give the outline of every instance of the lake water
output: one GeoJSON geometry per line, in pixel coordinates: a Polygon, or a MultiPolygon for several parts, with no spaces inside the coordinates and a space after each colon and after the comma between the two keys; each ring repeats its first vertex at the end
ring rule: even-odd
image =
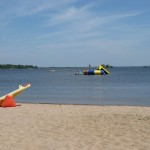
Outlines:
{"type": "Polygon", "coordinates": [[[51,72],[49,68],[31,69],[0,69],[0,97],[12,91],[17,89],[19,84],[23,85],[27,83],[31,83],[31,87],[23,92],[15,98],[16,102],[46,103],[69,104],[81,104],[104,105],[131,105],[146,106],[150,106],[150,67],[116,67],[108,69],[111,74],[102,76],[92,75],[74,75],[77,70],[82,70],[83,72],[84,68],[55,68],[55,72],[51,72]]]}

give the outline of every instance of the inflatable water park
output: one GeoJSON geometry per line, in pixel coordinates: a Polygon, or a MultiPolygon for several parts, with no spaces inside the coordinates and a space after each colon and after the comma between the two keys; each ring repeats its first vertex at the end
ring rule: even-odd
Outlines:
{"type": "Polygon", "coordinates": [[[93,69],[85,70],[84,69],[83,74],[86,75],[106,75],[110,74],[108,70],[106,69],[101,65],[100,65],[96,68],[98,69],[92,70],[93,69]]]}
{"type": "Polygon", "coordinates": [[[17,96],[19,94],[24,90],[30,87],[32,85],[28,84],[23,85],[25,86],[19,85],[19,88],[1,97],[0,98],[0,107],[16,107],[16,104],[13,98],[17,96]]]}

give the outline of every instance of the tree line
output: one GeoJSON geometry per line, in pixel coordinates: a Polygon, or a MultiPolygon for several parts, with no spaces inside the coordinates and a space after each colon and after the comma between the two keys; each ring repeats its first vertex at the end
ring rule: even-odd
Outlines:
{"type": "Polygon", "coordinates": [[[112,68],[114,67],[108,64],[107,65],[103,64],[101,65],[105,68],[112,68]]]}
{"type": "Polygon", "coordinates": [[[29,65],[22,65],[18,64],[20,65],[6,64],[0,64],[0,69],[13,69],[17,68],[18,69],[37,69],[38,67],[37,66],[29,65]]]}

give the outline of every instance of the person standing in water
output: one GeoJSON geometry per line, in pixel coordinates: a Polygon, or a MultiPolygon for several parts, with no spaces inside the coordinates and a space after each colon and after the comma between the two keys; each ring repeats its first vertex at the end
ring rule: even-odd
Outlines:
{"type": "Polygon", "coordinates": [[[89,63],[89,68],[90,70],[91,66],[89,63]]]}

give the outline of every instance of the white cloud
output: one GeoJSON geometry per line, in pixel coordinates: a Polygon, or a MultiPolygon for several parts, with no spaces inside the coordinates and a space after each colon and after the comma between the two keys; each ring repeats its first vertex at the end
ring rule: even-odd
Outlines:
{"type": "MultiPolygon", "coordinates": [[[[96,15],[92,13],[90,9],[91,8],[88,4],[88,6],[84,6],[79,8],[73,7],[66,9],[65,10],[56,12],[55,14],[50,16],[50,18],[46,23],[46,27],[52,28],[53,27],[54,29],[48,33],[37,38],[38,39],[46,38],[50,38],[57,39],[58,42],[61,37],[64,43],[66,41],[86,40],[91,37],[92,39],[99,38],[112,33],[109,33],[114,31],[112,30],[118,30],[117,28],[122,26],[119,25],[121,24],[117,24],[117,21],[125,18],[137,16],[145,12],[141,11],[139,11],[127,12],[118,14],[110,15],[106,15],[96,14],[96,15]],[[115,25],[109,26],[108,31],[107,30],[107,25],[111,25],[113,21],[116,21],[115,25]],[[55,29],[56,26],[58,26],[57,31],[54,31],[55,29]]],[[[124,26],[119,30],[123,30],[125,30],[124,31],[129,28],[124,26]]]]}
{"type": "Polygon", "coordinates": [[[1,0],[0,8],[1,18],[13,17],[19,17],[32,15],[45,10],[50,9],[59,9],[64,6],[75,2],[77,0],[71,0],[73,1],[67,0],[36,0],[10,0],[12,1],[1,0]]]}
{"type": "Polygon", "coordinates": [[[138,49],[144,43],[148,45],[148,40],[150,36],[149,29],[149,25],[147,22],[147,26],[144,26],[144,22],[140,22],[142,16],[146,11],[133,10],[127,11],[123,11],[117,12],[116,10],[111,11],[98,9],[95,11],[98,2],[92,1],[86,4],[85,2],[81,4],[79,0],[77,5],[76,2],[77,0],[26,0],[12,0],[10,1],[0,0],[0,14],[1,12],[0,21],[0,29],[6,26],[5,31],[1,30],[2,34],[1,41],[10,44],[3,45],[3,49],[7,50],[10,54],[12,50],[16,51],[24,51],[25,54],[28,51],[36,51],[39,55],[43,57],[49,54],[54,53],[53,55],[61,53],[61,54],[70,52],[69,54],[73,51],[77,58],[79,54],[80,55],[88,54],[88,57],[92,56],[97,58],[99,57],[95,55],[105,54],[104,55],[110,54],[114,57],[131,52],[133,55],[136,47],[138,49]],[[138,24],[133,21],[136,17],[138,24]],[[8,25],[12,20],[12,24],[8,25]],[[17,23],[21,23],[20,27],[17,23]],[[19,26],[13,26],[14,24],[19,26]]]}

